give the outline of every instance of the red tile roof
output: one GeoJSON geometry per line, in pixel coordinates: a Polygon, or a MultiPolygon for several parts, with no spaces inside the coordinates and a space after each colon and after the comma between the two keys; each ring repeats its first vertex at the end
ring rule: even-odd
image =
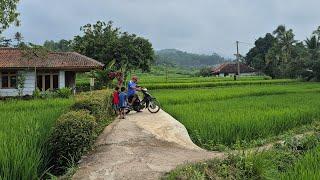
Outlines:
{"type": "Polygon", "coordinates": [[[103,68],[103,64],[93,59],[77,53],[75,52],[49,52],[44,59],[36,57],[29,60],[23,57],[23,51],[19,49],[15,48],[0,48],[0,69],[13,69],[17,68],[18,69],[32,67],[36,67],[42,69],[58,69],[81,70],[88,70],[95,69],[99,68],[99,69],[103,68]]]}
{"type": "MultiPolygon", "coordinates": [[[[212,69],[212,73],[214,74],[225,73],[232,73],[236,74],[238,71],[238,64],[236,63],[224,63],[217,67],[212,69]]],[[[256,72],[255,69],[252,68],[242,63],[240,63],[240,73],[251,73],[256,72]]]]}

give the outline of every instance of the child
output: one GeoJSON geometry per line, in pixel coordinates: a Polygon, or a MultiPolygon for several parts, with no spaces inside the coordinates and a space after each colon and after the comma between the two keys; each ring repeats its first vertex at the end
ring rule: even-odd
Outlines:
{"type": "Polygon", "coordinates": [[[120,115],[120,119],[125,119],[125,109],[127,106],[127,94],[125,92],[126,88],[124,86],[123,88],[122,86],[121,91],[119,95],[119,99],[120,115]]]}
{"type": "Polygon", "coordinates": [[[116,87],[113,93],[113,107],[115,114],[119,115],[119,87],[116,87]]]}

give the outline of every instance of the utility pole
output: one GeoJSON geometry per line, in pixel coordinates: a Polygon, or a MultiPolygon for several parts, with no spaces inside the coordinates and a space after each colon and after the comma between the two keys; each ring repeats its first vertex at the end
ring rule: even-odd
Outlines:
{"type": "Polygon", "coordinates": [[[236,41],[237,51],[237,66],[238,76],[240,76],[240,60],[239,47],[239,41],[236,41]]]}
{"type": "Polygon", "coordinates": [[[166,81],[167,83],[168,81],[168,65],[166,63],[165,67],[166,81]]]}

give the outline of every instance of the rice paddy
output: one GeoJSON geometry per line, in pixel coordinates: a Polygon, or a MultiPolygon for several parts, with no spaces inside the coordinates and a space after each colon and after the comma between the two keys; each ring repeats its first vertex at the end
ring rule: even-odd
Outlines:
{"type": "Polygon", "coordinates": [[[0,180],[15,179],[24,179],[28,180],[33,179],[39,179],[48,170],[46,166],[48,160],[46,154],[46,141],[57,118],[71,105],[72,101],[71,99],[50,99],[46,100],[31,100],[27,101],[19,100],[0,102],[0,180]]]}
{"type": "MultiPolygon", "coordinates": [[[[254,141],[261,140],[283,134],[292,129],[296,129],[305,125],[320,121],[320,83],[310,83],[286,80],[268,80],[256,79],[237,81],[232,81],[227,78],[226,81],[193,81],[189,82],[176,80],[171,82],[149,83],[145,83],[146,87],[152,89],[152,94],[156,96],[160,101],[163,109],[183,124],[185,125],[192,139],[197,145],[210,150],[220,145],[227,146],[232,148],[240,144],[250,143],[254,141]]],[[[320,147],[311,150],[303,156],[285,172],[278,174],[273,174],[279,179],[318,179],[320,175],[319,159],[320,155],[320,147]]],[[[260,166],[267,166],[263,164],[260,166]]]]}
{"type": "Polygon", "coordinates": [[[154,90],[153,94],[160,99],[163,107],[166,111],[185,125],[194,141],[200,146],[204,146],[208,144],[222,144],[230,147],[238,141],[250,141],[278,135],[298,126],[308,124],[320,118],[320,95],[320,84],[314,83],[294,83],[285,85],[276,85],[272,84],[268,85],[235,86],[214,88],[192,89],[154,90]]]}

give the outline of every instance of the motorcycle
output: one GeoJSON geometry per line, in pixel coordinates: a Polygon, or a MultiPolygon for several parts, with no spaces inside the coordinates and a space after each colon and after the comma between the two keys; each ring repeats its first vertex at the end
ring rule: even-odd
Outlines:
{"type": "Polygon", "coordinates": [[[154,97],[150,94],[146,88],[142,88],[141,91],[143,95],[143,97],[141,101],[139,98],[136,98],[135,102],[125,110],[126,115],[127,114],[131,111],[135,111],[139,112],[143,109],[146,108],[151,113],[155,113],[159,112],[160,108],[160,102],[154,97]]]}

